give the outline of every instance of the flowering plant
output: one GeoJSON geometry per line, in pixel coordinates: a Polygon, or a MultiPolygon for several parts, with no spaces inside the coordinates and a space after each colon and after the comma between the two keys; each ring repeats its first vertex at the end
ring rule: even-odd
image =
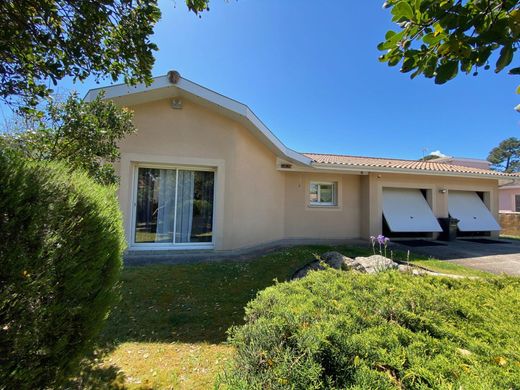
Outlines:
{"type": "Polygon", "coordinates": [[[379,254],[382,255],[387,256],[387,247],[390,240],[389,238],[381,234],[376,237],[374,236],[370,236],[370,238],[374,255],[376,254],[376,242],[379,246],[379,254]]]}

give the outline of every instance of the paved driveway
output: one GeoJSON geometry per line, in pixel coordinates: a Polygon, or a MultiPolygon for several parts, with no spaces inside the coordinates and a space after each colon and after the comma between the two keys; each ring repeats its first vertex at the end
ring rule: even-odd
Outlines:
{"type": "Polygon", "coordinates": [[[497,274],[505,273],[511,275],[520,276],[520,241],[512,240],[496,240],[501,243],[479,243],[460,239],[450,242],[442,242],[446,245],[438,246],[404,247],[414,252],[418,253],[470,267],[497,274]]]}

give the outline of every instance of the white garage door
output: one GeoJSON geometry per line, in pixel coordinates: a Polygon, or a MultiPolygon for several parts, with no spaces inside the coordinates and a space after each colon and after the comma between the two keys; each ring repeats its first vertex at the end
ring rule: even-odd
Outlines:
{"type": "Polygon", "coordinates": [[[476,192],[464,191],[449,191],[448,200],[448,207],[450,216],[459,220],[458,227],[460,231],[496,231],[500,230],[500,226],[476,192]]]}
{"type": "Polygon", "coordinates": [[[392,232],[440,232],[442,230],[429,205],[419,189],[383,188],[383,213],[389,227],[392,232]]]}

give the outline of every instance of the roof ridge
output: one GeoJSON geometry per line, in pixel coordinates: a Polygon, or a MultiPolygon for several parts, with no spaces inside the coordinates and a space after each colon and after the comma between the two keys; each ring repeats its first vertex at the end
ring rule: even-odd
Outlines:
{"type": "Polygon", "coordinates": [[[324,153],[304,152],[299,152],[300,154],[307,155],[312,155],[331,156],[342,157],[365,158],[382,160],[403,161],[412,162],[429,163],[433,163],[445,165],[456,165],[454,164],[449,164],[431,161],[429,160],[424,161],[420,160],[405,159],[401,158],[383,157],[362,156],[356,155],[339,154],[329,153],[324,153]]]}

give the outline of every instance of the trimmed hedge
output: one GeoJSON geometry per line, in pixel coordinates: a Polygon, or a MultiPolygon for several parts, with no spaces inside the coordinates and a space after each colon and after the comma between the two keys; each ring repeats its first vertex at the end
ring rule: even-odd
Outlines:
{"type": "Polygon", "coordinates": [[[374,275],[327,270],[319,272],[311,272],[306,278],[293,282],[279,284],[263,291],[246,307],[246,325],[231,328],[229,342],[236,347],[235,359],[218,381],[232,389],[400,389],[518,389],[520,384],[520,278],[492,278],[488,280],[459,280],[435,277],[419,277],[392,271],[374,275]]]}
{"type": "Polygon", "coordinates": [[[122,265],[124,241],[119,210],[114,188],[97,185],[83,173],[69,173],[64,166],[52,163],[40,164],[26,162],[4,150],[0,152],[0,388],[55,388],[76,373],[80,362],[91,350],[111,306],[118,297],[117,279],[122,265]]]}

